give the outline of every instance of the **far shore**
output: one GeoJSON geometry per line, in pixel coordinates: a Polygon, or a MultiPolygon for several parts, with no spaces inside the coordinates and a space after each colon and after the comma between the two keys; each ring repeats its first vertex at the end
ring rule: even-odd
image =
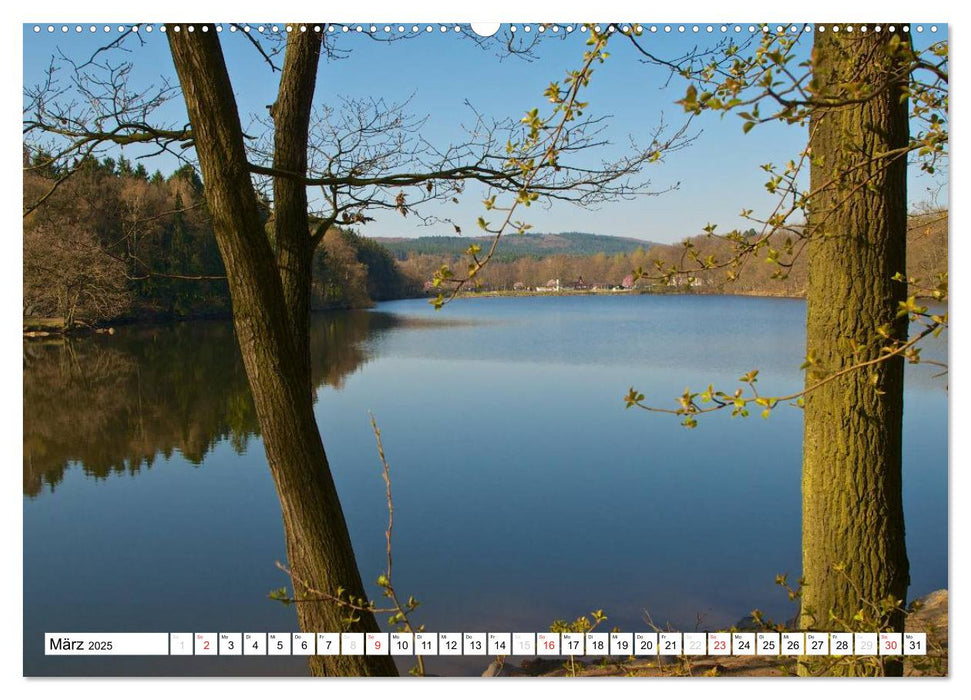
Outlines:
{"type": "MultiPolygon", "coordinates": [[[[733,291],[706,289],[664,288],[636,289],[565,289],[555,291],[513,290],[462,291],[456,297],[465,299],[484,298],[549,297],[596,296],[725,296],[785,299],[804,299],[805,295],[793,295],[782,293],[758,291],[733,291]]],[[[232,317],[230,311],[217,311],[183,316],[157,315],[128,317],[93,323],[78,323],[68,329],[64,318],[48,317],[23,317],[23,334],[25,338],[42,338],[54,336],[114,333],[115,327],[134,325],[144,326],[205,320],[226,320],[232,317]]],[[[330,309],[315,309],[313,313],[329,313],[356,309],[334,308],[330,309]]],[[[400,301],[406,299],[430,299],[434,297],[424,296],[382,300],[387,301],[400,301]]],[[[934,301],[923,297],[923,301],[934,301]]]]}
{"type": "Polygon", "coordinates": [[[774,292],[707,290],[678,288],[624,289],[573,289],[565,288],[557,291],[515,290],[492,290],[461,292],[456,296],[463,298],[516,297],[550,297],[573,296],[638,296],[642,295],[659,296],[737,296],[794,299],[802,299],[805,295],[792,295],[774,292]]]}

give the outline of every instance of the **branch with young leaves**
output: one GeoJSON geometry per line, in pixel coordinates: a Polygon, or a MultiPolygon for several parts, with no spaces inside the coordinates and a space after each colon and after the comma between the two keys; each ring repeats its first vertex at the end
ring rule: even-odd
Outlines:
{"type": "MultiPolygon", "coordinates": [[[[589,617],[585,615],[580,616],[570,623],[563,619],[554,620],[550,627],[550,632],[555,633],[563,633],[588,634],[592,632],[603,623],[607,621],[608,617],[601,608],[591,612],[589,617]]],[[[574,678],[577,674],[577,668],[574,654],[569,654],[568,660],[564,667],[568,674],[574,678]]],[[[620,631],[616,627],[615,632],[620,631]]]]}
{"type": "MultiPolygon", "coordinates": [[[[913,159],[925,173],[934,174],[948,154],[948,42],[939,41],[919,52],[902,38],[903,25],[897,25],[886,48],[899,70],[878,85],[849,81],[824,89],[813,76],[809,51],[800,50],[805,38],[811,37],[810,27],[782,27],[780,32],[765,26],[757,42],[747,37],[740,44],[730,40],[717,51],[695,52],[667,61],[643,49],[636,33],[628,35],[645,62],[664,67],[689,82],[684,97],[676,102],[691,116],[707,112],[738,115],[745,133],[762,124],[776,122],[806,126],[812,115],[873,99],[904,79],[911,108],[911,123],[921,125],[905,147],[871,155],[866,161],[849,166],[843,175],[856,178],[852,185],[838,194],[843,200],[870,186],[876,172],[901,158],[913,159]]],[[[713,270],[725,269],[727,281],[735,281],[744,263],[766,248],[766,262],[776,266],[772,279],[785,279],[813,232],[795,220],[805,217],[808,202],[844,183],[827,182],[810,192],[800,188],[799,179],[814,158],[808,148],[781,168],[769,163],[762,166],[769,176],[765,184],[766,190],[780,198],[770,215],[757,218],[749,208],[740,214],[761,229],[754,238],[735,230],[725,234],[715,234],[716,225],[710,224],[704,229],[708,237],[729,242],[733,246],[728,257],[700,256],[689,239],[681,256],[673,265],[656,258],[653,270],[635,269],[633,278],[668,284],[673,278],[713,270]]],[[[890,32],[890,26],[856,26],[842,31],[890,32]]],[[[815,229],[824,224],[829,212],[815,212],[815,229]]]]}
{"type": "MultiPolygon", "coordinates": [[[[373,415],[369,413],[370,421],[382,470],[382,477],[385,483],[388,523],[385,531],[386,547],[386,570],[376,578],[376,583],[382,590],[382,595],[392,601],[390,606],[380,607],[375,601],[352,595],[341,586],[332,593],[321,591],[297,576],[286,566],[278,561],[275,566],[292,578],[295,589],[298,584],[307,593],[300,597],[290,596],[285,587],[270,592],[268,597],[288,605],[310,602],[331,602],[347,612],[342,621],[349,626],[360,620],[358,613],[389,614],[388,624],[397,625],[398,631],[410,633],[424,632],[424,625],[413,625],[409,616],[421,604],[414,596],[410,596],[403,603],[394,586],[392,579],[392,538],[394,523],[394,512],[389,465],[384,449],[380,430],[373,415]]],[[[425,676],[424,657],[416,655],[416,666],[412,671],[413,675],[425,676]]]]}
{"type": "MultiPolygon", "coordinates": [[[[741,216],[761,226],[761,231],[750,236],[736,230],[722,236],[711,223],[704,229],[708,237],[729,243],[728,256],[704,255],[690,239],[683,242],[677,261],[654,260],[654,270],[634,269],[633,278],[666,284],[686,278],[691,285],[697,274],[723,269],[729,282],[736,280],[743,265],[764,250],[766,262],[775,266],[772,279],[785,279],[810,241],[849,200],[873,185],[879,174],[899,160],[914,158],[924,172],[933,174],[948,150],[947,105],[947,42],[938,42],[919,52],[900,36],[904,27],[899,27],[885,47],[897,70],[876,86],[857,79],[824,88],[813,72],[811,56],[798,50],[804,30],[772,32],[767,26],[753,49],[749,40],[741,45],[730,43],[719,54],[667,63],[648,55],[650,62],[666,66],[689,82],[684,97],[677,102],[691,116],[707,112],[739,115],[745,134],[760,124],[775,122],[807,126],[812,116],[822,120],[837,109],[870,100],[903,81],[911,106],[910,121],[924,126],[902,147],[880,152],[846,165],[839,175],[806,191],[799,185],[806,169],[819,161],[808,146],[781,169],[770,163],[761,166],[768,175],[766,190],[779,198],[769,216],[756,217],[751,210],[743,210],[741,216]],[[827,208],[814,210],[811,226],[803,224],[810,202],[828,201],[827,208]]],[[[698,415],[729,409],[733,415],[747,416],[752,405],[761,407],[764,418],[781,402],[793,401],[801,406],[803,397],[823,385],[850,372],[871,369],[898,355],[913,363],[921,362],[919,341],[937,335],[947,327],[947,313],[931,313],[916,301],[918,296],[947,302],[947,275],[944,271],[929,285],[899,270],[892,279],[907,285],[908,295],[897,314],[923,324],[924,328],[909,340],[893,337],[889,327],[875,328],[879,348],[866,348],[851,340],[852,353],[847,366],[823,370],[811,356],[802,367],[812,372],[804,390],[784,396],[762,396],[755,386],[757,370],[739,378],[743,385],[730,392],[709,389],[696,393],[686,389],[673,409],[647,405],[642,394],[632,387],[624,400],[631,407],[682,416],[685,427],[696,427],[698,415]]],[[[854,31],[889,31],[889,27],[857,26],[854,31]]]]}
{"type": "Polygon", "coordinates": [[[604,32],[591,24],[582,28],[590,33],[580,67],[568,72],[563,82],[551,82],[544,95],[553,106],[549,114],[541,117],[539,108],[533,108],[522,118],[523,132],[521,139],[507,141],[503,172],[508,173],[506,183],[483,200],[485,210],[500,213],[499,223],[493,223],[480,216],[477,221],[479,228],[491,236],[491,241],[484,253],[481,245],[471,244],[465,252],[469,259],[466,274],[458,275],[446,264],[434,274],[431,284],[435,288],[450,287],[429,301],[438,309],[455,297],[467,284],[475,284],[477,276],[495,255],[502,237],[509,230],[522,235],[533,226],[514,217],[520,207],[529,207],[542,197],[570,199],[569,193],[591,186],[594,196],[602,198],[605,192],[616,199],[646,191],[642,188],[607,190],[609,184],[637,171],[643,165],[660,161],[665,154],[685,146],[692,140],[686,137],[689,120],[668,138],[663,138],[664,124],[653,132],[651,144],[645,149],[635,149],[634,155],[625,157],[612,166],[605,165],[598,171],[578,169],[563,162],[564,155],[577,148],[572,132],[573,126],[589,105],[579,99],[582,90],[588,87],[595,65],[602,63],[610,56],[605,49],[614,27],[607,27],[604,32]],[[511,191],[516,196],[505,206],[497,203],[498,195],[511,191]],[[563,178],[561,172],[581,172],[580,178],[563,178]]]}
{"type": "MultiPolygon", "coordinates": [[[[637,407],[647,411],[682,416],[682,426],[693,429],[698,426],[697,416],[727,410],[731,410],[731,416],[749,417],[749,406],[762,407],[761,416],[767,419],[780,403],[793,402],[795,406],[802,407],[805,397],[824,385],[850,373],[873,368],[899,355],[914,365],[923,362],[918,345],[924,338],[939,336],[947,326],[947,313],[939,314],[918,303],[915,295],[900,303],[897,318],[907,316],[911,322],[918,322],[925,327],[907,340],[894,339],[890,326],[886,325],[877,328],[877,333],[885,342],[877,348],[876,357],[853,362],[847,366],[827,372],[813,356],[807,356],[800,369],[813,371],[818,378],[797,392],[775,396],[761,394],[756,386],[759,370],[752,370],[738,379],[744,385],[731,392],[717,390],[711,385],[701,392],[692,392],[689,388],[677,399],[677,408],[665,408],[646,404],[644,395],[632,386],[624,399],[627,408],[637,407]]],[[[938,287],[928,290],[940,300],[946,300],[946,274],[938,287]]],[[[863,345],[851,341],[854,357],[865,354],[868,349],[863,345]]],[[[879,375],[875,373],[870,376],[875,385],[879,380],[879,375]]],[[[939,365],[937,361],[926,361],[939,365]]]]}
{"type": "MultiPolygon", "coordinates": [[[[921,601],[914,601],[909,609],[904,608],[904,601],[891,595],[876,599],[868,598],[848,572],[849,566],[842,561],[832,565],[831,570],[853,594],[854,602],[858,606],[852,616],[842,617],[830,610],[823,614],[818,614],[810,608],[803,608],[802,612],[811,622],[798,628],[821,629],[852,633],[877,633],[894,631],[889,621],[896,615],[910,616],[921,610],[921,601]]],[[[804,656],[797,661],[800,672],[813,677],[842,676],[885,676],[885,662],[889,659],[900,659],[903,654],[903,649],[899,655],[838,655],[804,656]]],[[[927,634],[927,655],[907,658],[917,669],[932,671],[932,675],[943,675],[947,653],[933,634],[927,634]]],[[[775,583],[785,591],[790,602],[802,599],[807,582],[801,577],[793,587],[789,582],[787,573],[776,575],[775,583]]],[[[774,632],[792,631],[788,625],[768,618],[758,608],[749,613],[753,623],[763,630],[774,632]]],[[[785,671],[790,674],[794,671],[786,666],[785,671]]]]}

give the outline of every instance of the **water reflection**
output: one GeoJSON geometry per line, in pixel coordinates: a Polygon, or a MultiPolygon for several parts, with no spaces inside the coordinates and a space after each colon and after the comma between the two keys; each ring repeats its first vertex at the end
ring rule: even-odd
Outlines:
{"type": "MultiPolygon", "coordinates": [[[[66,469],[76,463],[88,477],[105,478],[114,473],[136,474],[153,466],[159,456],[168,458],[176,451],[198,466],[217,443],[227,440],[238,454],[244,454],[251,438],[259,435],[259,427],[232,327],[228,321],[209,321],[164,326],[119,328],[115,334],[75,338],[32,340],[24,342],[24,379],[23,494],[34,497],[61,484],[66,469]]],[[[362,311],[315,316],[311,330],[314,385],[341,388],[346,378],[369,360],[363,341],[402,325],[431,324],[435,321],[410,321],[392,314],[362,311]]]]}
{"type": "MultiPolygon", "coordinates": [[[[423,600],[419,621],[432,630],[540,629],[601,607],[622,630],[643,629],[645,608],[660,623],[688,630],[703,613],[706,625],[730,625],[756,606],[775,619],[792,616],[791,604],[772,582],[778,573],[799,571],[801,413],[781,410],[768,421],[713,415],[696,431],[681,430],[673,420],[627,412],[621,399],[631,382],[654,397],[675,397],[686,385],[727,384],[756,366],[766,387],[779,392],[801,387],[805,306],[795,300],[671,297],[467,299],[436,314],[421,299],[383,304],[380,311],[318,316],[311,328],[316,411],[361,571],[371,583],[385,565],[386,503],[367,412],[376,412],[394,471],[396,585],[423,600]]],[[[57,629],[129,631],[228,630],[298,631],[294,611],[266,598],[267,591],[290,583],[272,563],[286,558],[284,527],[230,323],[206,322],[156,328],[125,328],[108,335],[24,345],[24,668],[27,675],[307,673],[302,658],[157,660],[46,657],[42,649],[43,632],[57,629]],[[139,479],[104,478],[120,472],[139,479]]],[[[947,585],[947,397],[937,367],[908,366],[904,435],[905,504],[913,596],[947,585]]],[[[482,657],[436,659],[434,673],[482,673],[482,657]]],[[[945,336],[926,349],[925,358],[947,359],[945,336]]]]}

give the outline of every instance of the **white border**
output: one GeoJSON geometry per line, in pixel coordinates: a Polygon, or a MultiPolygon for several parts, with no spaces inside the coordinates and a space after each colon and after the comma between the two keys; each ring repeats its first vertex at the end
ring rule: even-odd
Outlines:
{"type": "MultiPolygon", "coordinates": [[[[9,89],[2,94],[6,116],[2,182],[9,227],[3,241],[4,275],[0,275],[3,340],[0,350],[7,379],[20,389],[3,412],[3,435],[11,456],[4,472],[9,482],[3,490],[9,500],[2,511],[6,569],[2,584],[7,608],[5,633],[0,635],[3,681],[17,695],[45,698],[77,693],[145,698],[195,697],[203,693],[243,691],[246,697],[286,693],[409,692],[398,684],[415,683],[408,687],[424,696],[449,697],[458,693],[471,698],[492,696],[497,692],[491,682],[503,683],[503,693],[549,692],[549,684],[556,683],[555,692],[572,698],[598,691],[614,697],[676,692],[687,697],[726,690],[701,681],[679,682],[673,679],[585,679],[579,683],[569,680],[505,679],[501,681],[458,679],[385,681],[273,679],[26,680],[22,678],[22,516],[22,487],[17,477],[22,455],[22,349],[16,323],[20,314],[22,255],[16,215],[22,205],[20,179],[12,169],[20,156],[19,96],[9,89]],[[324,682],[326,687],[310,687],[311,682],[324,682]]],[[[925,20],[942,24],[956,20],[954,9],[940,5],[920,6],[895,0],[855,3],[821,0],[808,5],[700,1],[688,4],[601,0],[587,7],[548,0],[527,4],[514,0],[495,0],[472,7],[446,0],[427,0],[410,6],[388,0],[354,3],[234,2],[232,8],[210,9],[197,1],[173,0],[148,8],[114,0],[86,6],[55,0],[16,9],[16,17],[5,7],[3,54],[6,73],[16,81],[22,74],[22,24],[83,19],[87,23],[169,19],[193,22],[217,17],[236,21],[276,19],[292,12],[297,18],[317,11],[331,22],[395,21],[422,22],[564,22],[594,19],[689,23],[752,20],[782,22],[817,20],[844,22],[898,19],[925,20]]],[[[955,586],[967,574],[968,508],[962,506],[967,501],[967,438],[953,428],[968,422],[968,410],[962,406],[967,374],[960,362],[950,362],[950,395],[960,397],[950,406],[950,449],[949,510],[952,526],[949,534],[950,618],[951,630],[971,630],[961,596],[955,586]]],[[[732,679],[732,693],[756,690],[805,698],[832,691],[848,682],[834,679],[812,682],[798,680],[732,679]]],[[[958,685],[951,680],[916,680],[879,682],[880,697],[899,697],[929,690],[937,695],[952,695],[958,685]]],[[[962,234],[964,219],[958,198],[950,197],[952,235],[950,253],[953,269],[962,270],[969,262],[962,234]]],[[[968,677],[961,664],[968,646],[952,631],[950,649],[950,679],[968,677]]],[[[967,345],[959,310],[949,334],[953,361],[967,345]]],[[[963,45],[952,41],[964,25],[948,26],[956,77],[964,74],[963,45]]],[[[951,280],[952,312],[955,298],[962,309],[967,302],[965,278],[959,274],[951,280]]],[[[962,161],[952,159],[951,191],[960,191],[962,161]]],[[[953,116],[962,116],[963,93],[959,86],[951,91],[953,116]]],[[[859,692],[863,685],[848,690],[859,692]]]]}

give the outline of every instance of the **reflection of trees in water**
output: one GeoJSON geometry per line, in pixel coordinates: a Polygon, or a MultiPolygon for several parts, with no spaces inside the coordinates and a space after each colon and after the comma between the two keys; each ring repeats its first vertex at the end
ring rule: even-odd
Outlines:
{"type": "MultiPolygon", "coordinates": [[[[195,322],[168,326],[120,328],[114,336],[101,335],[24,343],[24,421],[23,494],[38,496],[46,484],[55,489],[70,463],[80,463],[86,475],[102,479],[114,472],[134,474],[152,466],[158,454],[168,458],[176,451],[198,465],[216,444],[226,439],[242,455],[250,438],[259,434],[258,422],[230,322],[195,322]]],[[[314,384],[341,388],[346,377],[369,359],[363,340],[401,324],[400,317],[378,312],[354,311],[316,315],[310,332],[314,384]]]]}
{"type": "Polygon", "coordinates": [[[325,385],[342,390],[346,378],[370,360],[369,348],[362,342],[395,328],[414,325],[414,320],[388,313],[353,310],[318,314],[312,318],[311,331],[311,347],[312,379],[315,388],[325,385]]]}
{"type": "Polygon", "coordinates": [[[197,465],[217,442],[229,438],[237,451],[245,450],[248,438],[257,433],[257,422],[229,323],[205,323],[152,328],[123,328],[114,336],[96,336],[45,343],[26,342],[24,346],[24,494],[37,495],[45,482],[53,488],[61,481],[67,464],[79,461],[87,475],[104,478],[113,472],[133,474],[152,465],[157,455],[171,456],[175,450],[197,465]]]}

